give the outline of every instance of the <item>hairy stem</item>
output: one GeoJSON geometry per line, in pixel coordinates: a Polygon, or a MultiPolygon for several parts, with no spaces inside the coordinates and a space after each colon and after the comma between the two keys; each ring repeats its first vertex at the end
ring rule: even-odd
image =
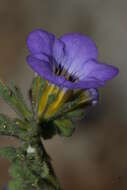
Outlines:
{"type": "MultiPolygon", "coordinates": [[[[26,153],[24,161],[24,163],[29,171],[35,176],[35,178],[34,182],[31,186],[36,189],[41,190],[45,189],[46,190],[59,190],[61,189],[59,183],[52,166],[51,161],[51,160],[44,147],[40,138],[38,137],[34,137],[30,139],[32,140],[31,141],[24,143],[23,149],[24,149],[26,153]]],[[[31,184],[31,180],[28,175],[28,178],[22,180],[25,180],[25,183],[27,183],[31,184]]]]}

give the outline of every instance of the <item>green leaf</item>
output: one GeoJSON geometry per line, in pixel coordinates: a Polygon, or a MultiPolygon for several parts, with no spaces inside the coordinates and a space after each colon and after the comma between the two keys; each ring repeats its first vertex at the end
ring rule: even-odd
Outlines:
{"type": "Polygon", "coordinates": [[[14,179],[10,181],[8,185],[9,190],[29,190],[27,188],[29,187],[26,188],[22,187],[23,183],[22,185],[22,180],[20,179],[16,180],[14,179]]]}
{"type": "Polygon", "coordinates": [[[46,178],[49,174],[49,168],[46,162],[44,160],[42,167],[41,177],[44,178],[46,178]]]}
{"type": "Polygon", "coordinates": [[[9,88],[9,87],[2,83],[0,83],[0,95],[5,101],[7,103],[11,106],[18,115],[24,117],[22,118],[28,119],[32,118],[32,114],[29,110],[25,102],[24,101],[23,97],[19,89],[20,88],[14,87],[12,88],[14,89],[9,88]]]}
{"type": "Polygon", "coordinates": [[[6,147],[0,148],[0,156],[6,158],[10,160],[14,160],[12,159],[16,158],[16,148],[9,146],[11,147],[6,147]]]}
{"type": "Polygon", "coordinates": [[[54,121],[54,123],[58,130],[58,133],[62,136],[68,137],[71,136],[74,130],[74,127],[71,120],[67,119],[66,119],[62,118],[64,119],[59,119],[54,121]]]}
{"type": "Polygon", "coordinates": [[[11,190],[27,190],[32,189],[31,186],[31,185],[32,184],[28,183],[21,178],[19,177],[20,178],[15,178],[10,181],[8,185],[8,189],[11,190]]]}
{"type": "Polygon", "coordinates": [[[10,175],[16,180],[18,181],[19,179],[23,179],[22,180],[25,186],[26,185],[30,185],[35,183],[37,179],[37,176],[33,174],[30,168],[28,168],[28,167],[24,159],[24,161],[18,160],[14,160],[16,161],[13,161],[11,166],[9,170],[10,175]]]}
{"type": "Polygon", "coordinates": [[[12,120],[8,117],[2,114],[0,114],[0,135],[13,136],[17,138],[24,139],[26,132],[23,128],[18,127],[18,125],[16,121],[17,120],[12,120]]]}
{"type": "Polygon", "coordinates": [[[60,190],[60,187],[56,177],[53,175],[48,175],[48,177],[47,181],[51,186],[54,190],[60,190]]]}
{"type": "Polygon", "coordinates": [[[21,163],[19,166],[19,162],[15,161],[16,162],[12,163],[11,168],[10,166],[9,172],[13,178],[20,178],[22,176],[23,170],[21,163]]]}

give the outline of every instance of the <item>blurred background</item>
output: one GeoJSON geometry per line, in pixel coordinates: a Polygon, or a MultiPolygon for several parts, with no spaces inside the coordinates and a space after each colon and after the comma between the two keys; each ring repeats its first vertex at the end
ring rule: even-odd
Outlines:
{"type": "MultiPolygon", "coordinates": [[[[126,117],[127,109],[127,55],[127,0],[51,0],[12,0],[0,0],[0,78],[9,84],[12,80],[21,87],[26,97],[27,97],[27,90],[30,86],[33,75],[32,71],[27,65],[25,59],[27,52],[25,40],[30,31],[37,28],[42,28],[54,33],[58,36],[70,32],[80,32],[93,38],[97,45],[99,50],[99,59],[104,62],[117,66],[120,70],[119,76],[107,84],[105,88],[100,90],[100,103],[92,109],[85,119],[81,122],[77,123],[78,128],[71,139],[55,137],[51,140],[45,142],[48,151],[52,158],[53,165],[60,180],[63,190],[127,190],[127,115],[126,117]]],[[[7,183],[9,179],[8,172],[9,162],[4,159],[0,159],[0,190],[2,190],[3,185],[7,183]]],[[[15,115],[4,102],[0,98],[0,112],[8,113],[10,116],[14,117],[15,115]]],[[[9,139],[5,137],[0,137],[0,146],[18,143],[13,139],[9,139]]]]}

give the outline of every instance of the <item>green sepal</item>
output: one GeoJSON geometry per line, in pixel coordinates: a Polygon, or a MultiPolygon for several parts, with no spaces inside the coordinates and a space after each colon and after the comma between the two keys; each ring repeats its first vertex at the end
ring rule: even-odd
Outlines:
{"type": "MultiPolygon", "coordinates": [[[[42,117],[40,117],[40,124],[43,120],[43,116],[46,112],[49,106],[55,101],[57,97],[57,93],[52,93],[48,95],[48,99],[46,103],[45,108],[42,114],[42,117]]],[[[45,120],[50,121],[48,120],[51,120],[46,118],[45,120]]],[[[52,118],[52,117],[51,116],[51,118],[52,118]]]]}
{"type": "Polygon", "coordinates": [[[0,156],[7,159],[12,161],[12,160],[16,158],[16,148],[9,146],[8,147],[4,147],[0,148],[0,156]]]}
{"type": "Polygon", "coordinates": [[[72,120],[75,121],[83,119],[85,116],[85,110],[83,109],[76,109],[76,110],[68,112],[64,115],[64,117],[72,120]]]}
{"type": "Polygon", "coordinates": [[[19,88],[15,86],[12,87],[14,88],[10,88],[3,83],[0,82],[0,96],[4,99],[6,103],[10,105],[18,115],[24,117],[22,118],[28,119],[32,118],[32,113],[28,108],[25,102],[21,92],[19,88]]]}
{"type": "Polygon", "coordinates": [[[46,86],[46,81],[39,76],[38,76],[34,78],[32,83],[31,94],[31,100],[32,106],[34,110],[35,114],[37,110],[39,105],[42,94],[44,90],[45,84],[46,86]]]}
{"type": "Polygon", "coordinates": [[[82,93],[82,91],[80,92],[78,92],[74,95],[71,96],[69,100],[62,105],[57,113],[51,118],[49,119],[52,120],[58,119],[62,117],[73,119],[75,120],[75,118],[78,119],[82,119],[84,116],[87,109],[90,104],[91,106],[91,100],[92,100],[90,96],[82,93]]]}
{"type": "Polygon", "coordinates": [[[62,118],[60,119],[58,119],[54,121],[54,125],[56,126],[58,133],[59,134],[62,136],[68,137],[72,135],[73,132],[75,127],[74,126],[71,120],[62,118]]]}
{"type": "Polygon", "coordinates": [[[43,114],[44,116],[44,112],[45,114],[47,110],[50,105],[56,100],[57,96],[57,94],[56,93],[52,93],[48,95],[48,98],[47,103],[43,114]]]}
{"type": "Polygon", "coordinates": [[[53,93],[54,94],[50,94],[48,97],[48,99],[47,106],[48,106],[54,102],[56,100],[57,94],[53,93]]]}
{"type": "Polygon", "coordinates": [[[66,114],[67,116],[67,114],[76,110],[77,104],[78,106],[80,102],[80,98],[79,97],[74,100],[70,101],[69,101],[63,104],[59,110],[51,119],[51,120],[55,120],[61,118],[61,117],[65,117],[66,114]]]}

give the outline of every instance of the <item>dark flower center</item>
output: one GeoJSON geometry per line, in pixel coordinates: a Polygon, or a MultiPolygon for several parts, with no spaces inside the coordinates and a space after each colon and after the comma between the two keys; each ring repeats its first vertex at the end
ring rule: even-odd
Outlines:
{"type": "Polygon", "coordinates": [[[67,79],[66,80],[73,82],[77,81],[79,79],[77,77],[69,73],[68,72],[68,71],[59,64],[57,68],[56,66],[55,73],[57,76],[63,76],[67,79]]]}
{"type": "Polygon", "coordinates": [[[53,71],[55,75],[60,76],[64,76],[66,79],[67,80],[71,82],[75,82],[79,80],[78,79],[75,75],[71,74],[60,64],[53,64],[53,71]]]}

